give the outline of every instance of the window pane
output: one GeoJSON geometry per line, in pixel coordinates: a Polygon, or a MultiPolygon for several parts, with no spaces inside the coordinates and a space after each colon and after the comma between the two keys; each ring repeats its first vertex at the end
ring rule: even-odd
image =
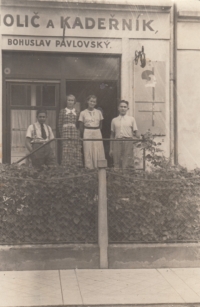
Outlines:
{"type": "Polygon", "coordinates": [[[31,93],[30,85],[16,85],[12,84],[11,87],[11,105],[30,105],[31,101],[31,93]]]}
{"type": "MultiPolygon", "coordinates": [[[[52,110],[48,110],[47,113],[47,117],[46,124],[50,126],[51,127],[55,138],[56,138],[56,111],[52,110]]],[[[51,145],[52,149],[53,147],[54,153],[55,151],[55,142],[52,142],[51,145]]]]}
{"type": "Polygon", "coordinates": [[[56,97],[55,92],[55,86],[49,85],[43,85],[42,88],[42,105],[45,106],[55,106],[55,99],[56,101],[55,95],[56,97]]]}
{"type": "Polygon", "coordinates": [[[120,58],[111,56],[100,56],[102,55],[97,56],[87,55],[88,56],[82,55],[78,56],[77,54],[73,56],[67,56],[63,65],[68,68],[65,71],[65,78],[68,79],[81,80],[79,79],[86,80],[119,80],[120,76],[120,58]]]}
{"type": "Polygon", "coordinates": [[[37,85],[36,88],[36,106],[41,106],[41,85],[37,85]]]}
{"type": "Polygon", "coordinates": [[[27,85],[26,87],[27,91],[27,105],[31,105],[31,85],[27,85]]]}
{"type": "Polygon", "coordinates": [[[19,159],[26,155],[28,152],[25,146],[26,132],[26,131],[28,127],[31,123],[31,112],[33,111],[27,110],[12,110],[11,113],[11,163],[18,160],[19,159]]]}

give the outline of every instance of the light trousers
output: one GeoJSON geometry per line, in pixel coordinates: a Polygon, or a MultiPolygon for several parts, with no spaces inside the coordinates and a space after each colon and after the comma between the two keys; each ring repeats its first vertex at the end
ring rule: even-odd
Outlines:
{"type": "MultiPolygon", "coordinates": [[[[119,141],[113,141],[113,155],[114,167],[117,168],[122,168],[124,169],[129,167],[130,166],[134,166],[133,149],[133,145],[132,138],[130,138],[130,141],[120,140],[119,138],[119,141]]],[[[128,137],[127,140],[129,139],[128,137]]]]}

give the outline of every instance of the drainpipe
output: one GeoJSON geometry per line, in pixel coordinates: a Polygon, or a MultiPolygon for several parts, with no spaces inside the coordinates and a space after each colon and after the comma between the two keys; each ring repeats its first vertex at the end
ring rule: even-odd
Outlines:
{"type": "MultiPolygon", "coordinates": [[[[2,157],[3,149],[2,145],[3,131],[3,103],[2,90],[3,86],[2,69],[2,34],[1,30],[2,28],[0,25],[0,68],[1,72],[0,77],[0,163],[2,163],[2,157]]],[[[1,0],[0,0],[0,4],[1,4],[1,0]]]]}
{"type": "Polygon", "coordinates": [[[177,7],[176,3],[173,3],[172,9],[171,20],[172,24],[171,25],[171,76],[170,82],[171,86],[171,111],[170,109],[171,115],[171,151],[170,151],[174,164],[177,165],[178,163],[178,116],[177,95],[177,7]],[[171,154],[174,152],[174,155],[171,154]]]}

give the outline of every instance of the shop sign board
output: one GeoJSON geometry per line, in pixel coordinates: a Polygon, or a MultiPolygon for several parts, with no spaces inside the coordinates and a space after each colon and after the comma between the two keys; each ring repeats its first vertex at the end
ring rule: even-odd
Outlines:
{"type": "Polygon", "coordinates": [[[170,18],[169,13],[135,12],[127,11],[95,10],[56,9],[32,8],[34,9],[3,7],[1,11],[0,19],[1,29],[1,33],[7,35],[18,35],[51,36],[82,37],[122,38],[120,37],[132,38],[165,39],[170,39],[170,18]]]}
{"type": "Polygon", "coordinates": [[[40,37],[28,36],[24,37],[20,36],[2,36],[2,50],[30,50],[35,51],[72,52],[84,52],[88,53],[92,52],[105,53],[113,53],[117,54],[122,52],[121,39],[112,39],[90,38],[70,38],[40,37]]]}

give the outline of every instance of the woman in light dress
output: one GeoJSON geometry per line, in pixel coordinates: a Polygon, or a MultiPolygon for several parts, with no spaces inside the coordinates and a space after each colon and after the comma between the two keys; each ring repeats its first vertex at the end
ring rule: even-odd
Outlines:
{"type": "Polygon", "coordinates": [[[100,141],[83,141],[84,159],[85,163],[85,167],[90,169],[97,168],[97,164],[98,160],[105,160],[105,155],[104,151],[103,142],[101,141],[102,137],[101,131],[102,125],[103,116],[101,111],[96,109],[95,110],[96,103],[97,105],[97,100],[96,96],[92,95],[90,95],[87,99],[88,108],[81,112],[79,117],[80,127],[80,132],[82,137],[83,135],[83,139],[100,139],[100,141]]]}
{"type": "Polygon", "coordinates": [[[71,95],[67,95],[66,107],[65,109],[61,109],[59,116],[59,130],[61,138],[65,138],[70,140],[63,140],[62,143],[62,165],[65,166],[74,165],[79,167],[83,166],[82,165],[81,146],[79,138],[80,138],[79,133],[77,126],[79,114],[76,110],[75,107],[76,100],[75,96],[71,95]]]}

